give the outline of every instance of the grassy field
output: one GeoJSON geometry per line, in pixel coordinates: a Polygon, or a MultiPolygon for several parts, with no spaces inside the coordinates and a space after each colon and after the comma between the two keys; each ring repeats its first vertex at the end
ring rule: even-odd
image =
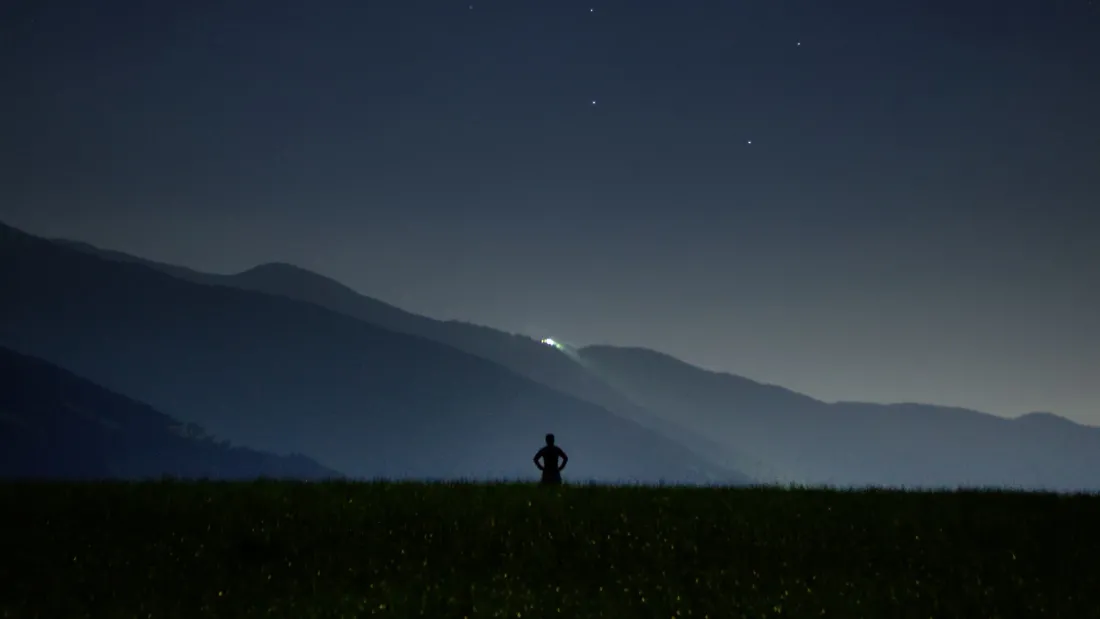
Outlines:
{"type": "Polygon", "coordinates": [[[251,483],[0,484],[0,503],[5,513],[0,539],[0,617],[113,617],[198,619],[204,617],[490,617],[729,618],[750,617],[927,618],[1060,617],[1079,619],[1100,615],[1100,497],[976,492],[945,493],[843,492],[820,490],[665,488],[573,486],[554,489],[517,484],[251,483]]]}

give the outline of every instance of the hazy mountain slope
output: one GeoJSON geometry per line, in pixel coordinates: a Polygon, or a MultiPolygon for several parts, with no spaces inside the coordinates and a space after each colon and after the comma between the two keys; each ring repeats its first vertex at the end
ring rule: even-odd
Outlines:
{"type": "Polygon", "coordinates": [[[676,421],[653,414],[618,392],[577,363],[576,359],[531,338],[465,322],[437,320],[409,312],[359,293],[335,280],[289,264],[269,263],[232,275],[204,273],[184,267],[156,262],[116,251],[101,249],[82,242],[62,240],[57,242],[96,255],[118,261],[143,264],[184,279],[204,284],[228,286],[306,301],[391,330],[431,339],[500,364],[522,375],[569,395],[597,404],[618,415],[660,432],[721,466],[751,473],[748,469],[760,470],[760,460],[745,458],[730,447],[716,442],[676,421]]]}
{"type": "Polygon", "coordinates": [[[220,479],[245,479],[259,476],[304,479],[336,478],[341,475],[302,456],[278,456],[240,447],[230,447],[206,437],[198,426],[188,426],[141,403],[112,392],[46,362],[0,347],[0,478],[144,478],[165,476],[220,479]]]}
{"type": "Polygon", "coordinates": [[[139,264],[103,259],[6,228],[0,233],[0,344],[47,359],[106,386],[142,400],[175,417],[203,424],[216,434],[244,444],[281,453],[298,451],[350,475],[457,477],[531,476],[530,460],[545,431],[556,431],[571,456],[571,478],[659,480],[744,479],[711,465],[678,444],[604,410],[514,374],[503,367],[436,342],[389,331],[312,304],[232,288],[191,283],[139,264]]]}
{"type": "Polygon", "coordinates": [[[529,337],[506,333],[495,329],[457,321],[440,321],[410,312],[361,294],[332,279],[286,263],[267,263],[233,275],[204,273],[180,266],[152,261],[120,252],[98,248],[83,242],[60,240],[56,242],[85,252],[118,261],[143,264],[187,280],[205,284],[227,286],[282,296],[315,304],[393,331],[416,335],[444,343],[495,362],[553,388],[605,407],[628,409],[632,403],[558,351],[529,337]]]}
{"type": "Polygon", "coordinates": [[[62,239],[45,239],[56,244],[100,257],[122,262],[140,264],[154,268],[177,277],[200,283],[216,284],[218,279],[225,276],[208,274],[186,267],[149,260],[119,251],[100,248],[85,242],[62,239]]]}
{"type": "Polygon", "coordinates": [[[596,372],[611,385],[629,385],[630,389],[623,392],[640,395],[648,401],[659,402],[663,407],[676,404],[681,398],[678,394],[667,391],[663,384],[675,384],[678,390],[689,392],[697,401],[714,403],[714,410],[708,412],[704,409],[692,412],[699,417],[684,419],[696,423],[720,423],[732,412],[766,418],[769,414],[780,413],[821,411],[828,407],[826,403],[779,386],[768,385],[730,374],[706,371],[668,355],[647,349],[604,346],[588,346],[579,350],[578,354],[590,371],[596,372]]]}
{"type": "Polygon", "coordinates": [[[751,457],[760,458],[779,479],[815,483],[942,486],[987,485],[1069,489],[1100,488],[1100,429],[1081,426],[1056,416],[1038,414],[1012,420],[970,410],[914,404],[884,405],[845,402],[828,404],[785,389],[726,374],[710,372],[651,350],[595,346],[578,351],[587,367],[649,409],[679,420],[751,457]]]}
{"type": "Polygon", "coordinates": [[[812,457],[817,443],[812,429],[817,415],[829,406],[825,403],[780,387],[760,383],[736,376],[705,371],[665,354],[646,349],[603,346],[588,346],[577,351],[582,364],[590,371],[647,409],[707,436],[711,440],[738,454],[742,469],[760,480],[797,481],[829,479],[828,474],[836,471],[836,467],[821,468],[812,457]],[[777,425],[785,429],[780,435],[775,432],[777,425]]]}

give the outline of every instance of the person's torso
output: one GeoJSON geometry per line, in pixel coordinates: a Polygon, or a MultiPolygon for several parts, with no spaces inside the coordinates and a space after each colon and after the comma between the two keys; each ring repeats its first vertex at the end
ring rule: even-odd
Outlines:
{"type": "Polygon", "coordinates": [[[555,446],[548,446],[543,448],[542,453],[543,461],[545,469],[549,471],[558,471],[561,450],[555,446]]]}

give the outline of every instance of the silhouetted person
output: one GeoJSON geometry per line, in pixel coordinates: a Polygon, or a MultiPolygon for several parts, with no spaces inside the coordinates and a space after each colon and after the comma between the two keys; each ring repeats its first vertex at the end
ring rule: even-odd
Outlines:
{"type": "Polygon", "coordinates": [[[546,445],[537,451],[533,460],[536,466],[541,472],[541,483],[545,485],[554,485],[562,483],[560,473],[565,467],[568,461],[568,457],[564,451],[555,445],[555,438],[553,434],[547,434],[545,438],[546,445]]]}

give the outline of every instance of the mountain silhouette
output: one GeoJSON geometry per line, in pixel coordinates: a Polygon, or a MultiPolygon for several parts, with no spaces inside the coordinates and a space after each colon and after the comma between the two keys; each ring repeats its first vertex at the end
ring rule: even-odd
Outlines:
{"type": "Polygon", "coordinates": [[[183,478],[248,479],[263,477],[317,480],[341,476],[303,456],[279,456],[234,446],[210,438],[200,426],[180,422],[144,404],[112,392],[49,363],[0,347],[0,477],[30,479],[133,479],[170,476],[183,478]]]}
{"type": "Polygon", "coordinates": [[[1042,488],[1091,488],[1098,483],[1094,430],[1048,413],[1033,413],[1019,418],[1016,426],[1005,425],[1006,419],[966,409],[923,405],[882,405],[859,403],[827,403],[782,387],[724,373],[707,372],[666,354],[642,348],[589,346],[567,356],[530,338],[462,322],[432,320],[365,296],[338,282],[298,267],[276,262],[234,275],[212,275],[69,241],[75,246],[118,260],[138,261],[183,278],[260,291],[307,301],[392,329],[433,339],[492,360],[571,395],[597,403],[617,414],[659,431],[719,465],[737,469],[760,481],[929,486],[985,485],[1042,488]],[[1059,446],[1066,443],[1079,446],[1064,452],[1059,446]]]}
{"type": "Polygon", "coordinates": [[[481,478],[534,477],[529,457],[545,432],[554,431],[571,455],[572,478],[612,481],[747,481],[744,476],[717,466],[657,432],[520,375],[496,363],[431,340],[389,330],[315,304],[229,286],[198,283],[137,262],[108,259],[4,227],[0,231],[0,345],[50,361],[120,393],[145,401],[175,418],[200,424],[215,434],[241,444],[278,453],[302,453],[354,477],[481,478]]]}
{"type": "Polygon", "coordinates": [[[671,417],[764,464],[760,467],[776,480],[815,484],[913,486],[933,487],[988,486],[1065,490],[1100,490],[1100,428],[1087,427],[1048,413],[1034,413],[1011,419],[967,409],[919,404],[827,403],[783,388],[728,374],[704,370],[662,353],[644,349],[592,345],[577,351],[586,367],[649,410],[671,417]]]}
{"type": "Polygon", "coordinates": [[[180,278],[197,283],[232,287],[305,301],[390,330],[434,340],[507,367],[517,373],[566,394],[598,405],[619,416],[654,430],[686,446],[716,465],[745,472],[750,468],[760,469],[760,461],[743,458],[737,451],[710,439],[705,433],[692,430],[675,420],[656,415],[620,393],[571,357],[532,338],[460,321],[443,321],[416,314],[359,293],[338,281],[287,263],[266,263],[239,273],[226,275],[201,272],[181,266],[162,263],[72,240],[55,240],[55,242],[98,256],[122,262],[142,264],[180,278]]]}

